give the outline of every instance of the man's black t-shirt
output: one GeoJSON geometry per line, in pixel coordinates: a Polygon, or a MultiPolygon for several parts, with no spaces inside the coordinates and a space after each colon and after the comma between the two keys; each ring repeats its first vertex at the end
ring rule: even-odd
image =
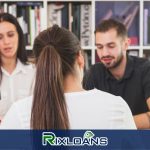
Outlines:
{"type": "Polygon", "coordinates": [[[150,96],[150,63],[148,60],[141,58],[131,56],[127,56],[127,64],[123,78],[120,80],[115,79],[102,63],[98,63],[92,66],[89,71],[85,74],[83,81],[83,87],[88,90],[91,89],[96,88],[100,90],[108,92],[115,95],[120,96],[127,102],[133,114],[134,115],[146,112],[148,109],[146,101],[150,96]]]}

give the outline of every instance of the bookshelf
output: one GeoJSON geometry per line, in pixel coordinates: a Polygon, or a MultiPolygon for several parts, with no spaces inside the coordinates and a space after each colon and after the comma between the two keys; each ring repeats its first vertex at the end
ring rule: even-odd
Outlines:
{"type": "Polygon", "coordinates": [[[115,18],[123,22],[127,26],[129,38],[131,39],[131,44],[128,50],[129,54],[141,57],[148,57],[150,60],[150,0],[58,0],[12,0],[0,0],[0,11],[6,11],[11,13],[15,15],[18,19],[23,29],[25,35],[26,41],[26,49],[31,53],[33,41],[36,35],[41,31],[51,26],[55,23],[59,25],[67,28],[76,34],[80,40],[82,48],[85,52],[86,64],[86,69],[92,64],[98,61],[96,54],[95,42],[95,38],[94,33],[95,27],[102,19],[107,18],[115,18]]]}

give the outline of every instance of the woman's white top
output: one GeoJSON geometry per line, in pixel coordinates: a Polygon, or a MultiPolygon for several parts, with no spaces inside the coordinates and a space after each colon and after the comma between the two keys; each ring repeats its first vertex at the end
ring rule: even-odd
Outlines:
{"type": "MultiPolygon", "coordinates": [[[[66,101],[68,109],[69,118],[71,129],[136,129],[136,127],[130,110],[126,102],[120,97],[95,89],[91,90],[78,92],[69,93],[65,93],[66,101]]],[[[31,96],[15,103],[10,109],[3,120],[1,125],[0,128],[3,129],[30,129],[30,118],[31,114],[32,102],[33,97],[31,96]]]]}
{"type": "Polygon", "coordinates": [[[33,82],[35,78],[35,68],[32,64],[26,65],[22,64],[20,60],[18,58],[17,63],[15,70],[10,74],[2,67],[1,66],[2,74],[2,81],[0,85],[0,117],[3,117],[6,113],[12,104],[16,101],[20,99],[22,99],[29,96],[33,94],[32,90],[33,86],[33,82]]]}

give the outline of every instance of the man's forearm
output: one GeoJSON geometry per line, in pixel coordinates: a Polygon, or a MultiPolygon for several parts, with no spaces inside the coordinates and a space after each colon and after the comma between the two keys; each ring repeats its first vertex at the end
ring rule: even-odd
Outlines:
{"type": "Polygon", "coordinates": [[[146,112],[148,113],[144,113],[137,115],[134,116],[134,120],[136,125],[138,129],[150,129],[150,112],[146,112]]]}

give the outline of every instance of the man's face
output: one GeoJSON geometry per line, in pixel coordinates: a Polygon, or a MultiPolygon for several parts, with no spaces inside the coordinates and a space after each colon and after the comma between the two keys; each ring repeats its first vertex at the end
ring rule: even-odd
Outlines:
{"type": "Polygon", "coordinates": [[[126,58],[126,51],[128,44],[127,40],[124,39],[124,40],[120,37],[117,36],[117,33],[115,29],[111,29],[106,32],[97,32],[95,36],[96,40],[97,53],[99,57],[101,62],[105,65],[106,68],[110,69],[115,68],[120,65],[120,64],[125,56],[126,58]]]}

